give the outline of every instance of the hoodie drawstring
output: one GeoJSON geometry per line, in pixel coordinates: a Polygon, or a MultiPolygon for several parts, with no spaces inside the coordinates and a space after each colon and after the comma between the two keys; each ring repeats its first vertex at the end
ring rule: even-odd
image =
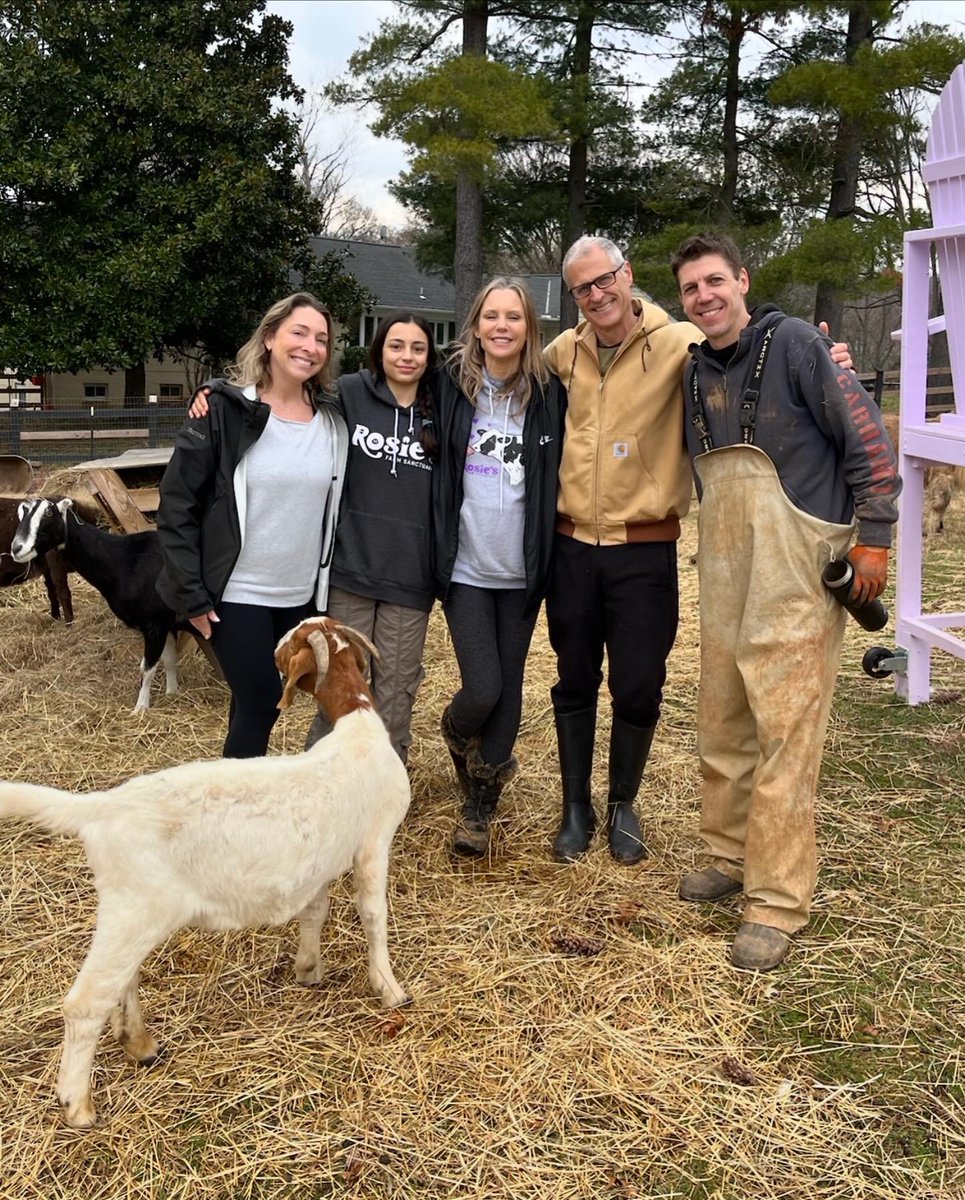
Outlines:
{"type": "MultiPolygon", "coordinates": [[[[513,392],[503,394],[505,402],[503,417],[502,434],[502,446],[507,445],[509,417],[513,392]]],[[[505,471],[505,464],[500,461],[499,478],[499,512],[503,513],[503,487],[505,471]]],[[[490,408],[490,416],[495,418],[494,391],[491,381],[487,381],[487,385],[490,408]]]]}

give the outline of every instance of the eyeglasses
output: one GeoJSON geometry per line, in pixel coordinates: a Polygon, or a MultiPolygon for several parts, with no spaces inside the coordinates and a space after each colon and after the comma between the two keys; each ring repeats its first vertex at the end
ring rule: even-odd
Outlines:
{"type": "Polygon", "coordinates": [[[577,285],[568,289],[571,296],[577,300],[582,300],[588,297],[593,287],[602,290],[612,285],[621,269],[626,264],[624,259],[616,268],[603,274],[591,281],[577,285]]]}

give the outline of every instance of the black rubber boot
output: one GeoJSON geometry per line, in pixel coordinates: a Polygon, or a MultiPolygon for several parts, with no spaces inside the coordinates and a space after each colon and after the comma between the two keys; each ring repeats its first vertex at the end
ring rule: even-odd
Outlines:
{"type": "Polygon", "coordinates": [[[585,854],[590,844],[596,825],[590,790],[596,722],[596,708],[592,707],[570,713],[556,713],[555,718],[562,787],[562,819],[553,847],[553,857],[560,862],[573,861],[585,854]]]}
{"type": "Polygon", "coordinates": [[[634,726],[614,717],[612,725],[609,764],[609,789],[607,822],[610,853],[616,861],[626,864],[634,864],[649,854],[633,807],[655,732],[655,727],[643,728],[634,726]]]}
{"type": "Polygon", "coordinates": [[[441,732],[452,759],[463,795],[469,797],[469,780],[467,766],[467,756],[474,748],[478,739],[471,737],[463,737],[454,730],[451,721],[450,710],[448,706],[443,712],[440,725],[441,732]]]}
{"type": "Polygon", "coordinates": [[[485,856],[489,848],[490,826],[503,788],[515,774],[517,769],[517,761],[514,757],[501,764],[496,765],[484,763],[474,750],[469,757],[467,765],[467,796],[453,834],[453,851],[459,855],[475,857],[485,856]]]}

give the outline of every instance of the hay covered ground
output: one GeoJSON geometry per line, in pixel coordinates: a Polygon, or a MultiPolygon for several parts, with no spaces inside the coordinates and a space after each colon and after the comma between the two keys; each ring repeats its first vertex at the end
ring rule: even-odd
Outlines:
{"type": "MultiPolygon", "coordinates": [[[[478,865],[449,857],[454,785],[436,723],[455,676],[443,622],[433,616],[411,765],[413,807],[395,842],[390,887],[390,948],[397,974],[417,1003],[397,1014],[381,1012],[366,985],[363,936],[346,883],[334,889],[324,986],[300,989],[293,979],[294,928],[223,935],[182,931],[147,960],[141,981],[146,1016],[165,1049],[165,1060],[146,1072],[130,1063],[107,1033],[99,1046],[93,1082],[102,1125],[82,1136],[61,1125],[53,1093],[61,1033],[60,1002],[84,955],[94,918],[94,893],[79,845],[4,822],[0,834],[0,1200],[313,1198],[699,1200],[950,1200],[965,1197],[963,784],[965,773],[965,664],[939,655],[934,673],[942,702],[909,710],[857,667],[872,638],[851,625],[823,771],[818,813],[821,874],[814,919],[782,970],[767,976],[740,975],[726,964],[738,902],[696,908],[676,901],[676,879],[696,861],[698,782],[694,746],[697,651],[693,523],[689,523],[679,555],[684,619],[671,663],[664,717],[640,801],[652,856],[636,868],[618,868],[599,844],[582,863],[563,868],[548,857],[557,808],[555,745],[548,696],[554,667],[541,624],[529,665],[519,776],[507,791],[490,859],[478,865]]],[[[76,789],[106,788],[137,772],[220,753],[227,697],[199,654],[184,661],[184,691],[169,700],[158,683],[149,716],[132,717],[139,641],[116,622],[95,592],[78,582],[74,629],[49,622],[40,585],[0,593],[0,775],[76,789]]],[[[958,502],[945,537],[929,548],[928,587],[959,609],[965,556],[965,505],[958,502]]],[[[304,697],[275,731],[275,751],[298,751],[312,714],[304,697]]],[[[602,746],[595,778],[598,801],[605,785],[602,746]]]]}

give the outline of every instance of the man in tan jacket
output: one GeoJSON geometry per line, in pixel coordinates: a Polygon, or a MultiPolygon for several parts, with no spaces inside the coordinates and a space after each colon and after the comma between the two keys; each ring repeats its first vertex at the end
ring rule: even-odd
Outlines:
{"type": "Polygon", "coordinates": [[[632,269],[614,243],[602,237],[582,237],[568,250],[563,263],[564,280],[585,318],[575,328],[562,332],[546,349],[547,364],[560,376],[569,396],[560,484],[554,564],[546,605],[550,639],[558,660],[559,679],[552,691],[563,786],[563,815],[553,854],[560,862],[576,859],[587,850],[596,824],[590,792],[598,697],[605,651],[613,715],[609,754],[608,843],[615,860],[633,864],[648,854],[633,807],[658,720],[668,657],[676,633],[678,614],[676,544],[691,495],[691,475],[684,449],[681,379],[690,344],[701,337],[694,325],[673,322],[661,308],[632,294],[632,269]]]}

